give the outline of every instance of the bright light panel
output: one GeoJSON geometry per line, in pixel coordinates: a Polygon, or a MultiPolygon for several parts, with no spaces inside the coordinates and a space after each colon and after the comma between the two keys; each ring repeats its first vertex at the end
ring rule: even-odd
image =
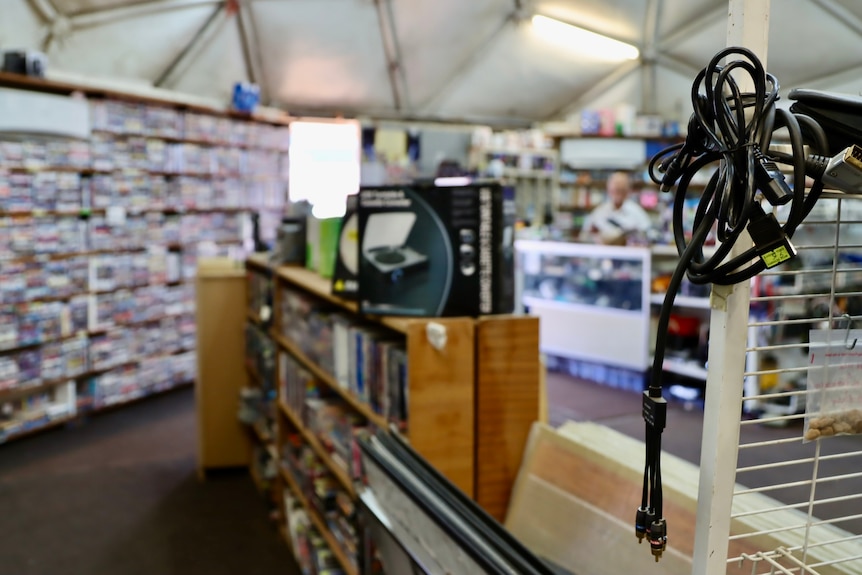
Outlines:
{"type": "Polygon", "coordinates": [[[345,213],[347,196],[358,192],[360,184],[361,134],[359,123],[355,121],[333,122],[295,121],[289,124],[290,136],[288,181],[289,197],[292,202],[307,201],[313,206],[312,213],[317,217],[339,217],[345,213]]]}
{"type": "Polygon", "coordinates": [[[639,51],[637,47],[578,27],[555,19],[540,15],[534,15],[531,20],[534,31],[542,38],[565,47],[571,50],[596,59],[616,61],[634,60],[639,57],[639,51]]]}

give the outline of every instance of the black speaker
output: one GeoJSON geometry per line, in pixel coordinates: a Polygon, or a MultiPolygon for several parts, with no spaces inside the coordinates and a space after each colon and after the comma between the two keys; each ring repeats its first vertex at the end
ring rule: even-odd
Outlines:
{"type": "Polygon", "coordinates": [[[47,59],[45,55],[39,52],[31,51],[14,50],[12,51],[6,51],[3,55],[3,71],[13,73],[36,77],[44,77],[47,64],[47,59]]]}

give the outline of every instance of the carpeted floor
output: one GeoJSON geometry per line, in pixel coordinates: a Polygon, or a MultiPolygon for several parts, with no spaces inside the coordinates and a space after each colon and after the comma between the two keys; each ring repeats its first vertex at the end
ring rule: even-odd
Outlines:
{"type": "MultiPolygon", "coordinates": [[[[50,431],[0,446],[0,575],[243,575],[299,573],[289,551],[268,518],[266,506],[246,472],[222,474],[198,481],[195,468],[196,441],[193,390],[182,389],[89,419],[82,424],[50,431]]],[[[641,440],[643,431],[639,394],[580,381],[564,375],[549,373],[547,382],[551,425],[570,420],[599,422],[641,440]]],[[[663,445],[665,451],[699,464],[703,411],[671,403],[663,445]]],[[[800,433],[799,429],[782,429],[757,425],[745,427],[748,439],[767,440],[800,433]]],[[[847,450],[851,442],[857,450],[862,437],[836,438],[826,444],[829,450],[847,450]]],[[[753,474],[745,480],[750,486],[773,481],[770,476],[753,474]]],[[[862,530],[861,519],[844,526],[856,533],[862,530]]],[[[827,515],[849,511],[845,504],[839,503],[827,515]]],[[[782,447],[803,454],[806,447],[801,444],[782,447]]],[[[827,491],[834,487],[825,484],[820,496],[843,495],[827,491]]],[[[788,452],[776,453],[775,458],[788,457],[788,452]]],[[[833,473],[859,471],[836,468],[833,473]]],[[[833,465],[847,465],[838,460],[833,465]]]]}
{"type": "Polygon", "coordinates": [[[173,575],[220,575],[293,574],[299,572],[285,543],[267,517],[267,508],[246,472],[219,474],[202,482],[197,479],[195,464],[196,439],[193,390],[183,389],[86,420],[83,424],[52,431],[0,446],[0,574],[31,575],[173,575]]]}

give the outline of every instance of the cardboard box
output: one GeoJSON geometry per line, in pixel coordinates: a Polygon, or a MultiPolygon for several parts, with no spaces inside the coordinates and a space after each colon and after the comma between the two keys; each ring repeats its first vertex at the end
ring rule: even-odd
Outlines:
{"type": "Polygon", "coordinates": [[[495,182],[477,182],[467,185],[446,187],[427,184],[414,184],[361,188],[359,196],[359,303],[362,313],[419,316],[469,316],[509,313],[514,309],[514,197],[495,182]]]}

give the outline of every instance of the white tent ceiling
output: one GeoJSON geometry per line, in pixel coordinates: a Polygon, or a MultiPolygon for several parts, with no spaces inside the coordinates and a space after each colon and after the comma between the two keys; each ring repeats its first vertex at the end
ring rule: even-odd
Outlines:
{"type": "MultiPolygon", "coordinates": [[[[295,113],[360,115],[385,118],[436,119],[512,124],[561,119],[584,108],[632,103],[638,110],[683,120],[690,109],[688,94],[693,77],[726,42],[728,0],[392,0],[4,0],[0,5],[0,49],[26,48],[44,51],[49,57],[49,75],[68,80],[109,80],[119,87],[155,87],[226,104],[235,81],[254,81],[261,86],[264,102],[295,113]],[[534,13],[546,14],[639,46],[641,60],[620,65],[569,52],[536,35],[526,17],[534,13]]],[[[854,0],[773,0],[769,25],[768,70],[777,76],[783,89],[803,87],[859,93],[862,88],[862,3],[854,0]]]]}

